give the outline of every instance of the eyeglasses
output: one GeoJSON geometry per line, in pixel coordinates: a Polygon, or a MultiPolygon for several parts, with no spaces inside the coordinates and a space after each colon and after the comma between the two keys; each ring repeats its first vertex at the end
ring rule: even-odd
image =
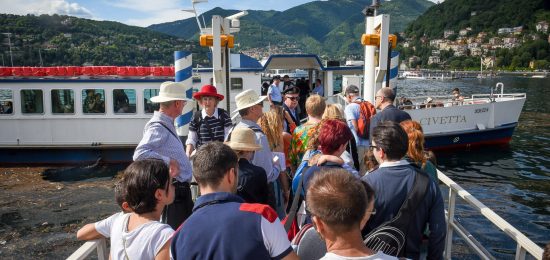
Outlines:
{"type": "Polygon", "coordinates": [[[375,99],[378,98],[384,99],[384,96],[375,96],[375,99]]]}
{"type": "Polygon", "coordinates": [[[374,149],[380,150],[380,147],[374,145],[370,145],[372,146],[369,146],[369,148],[372,152],[374,149]]]}
{"type": "Polygon", "coordinates": [[[299,100],[299,97],[289,97],[291,96],[285,98],[292,100],[290,101],[295,101],[299,100]]]}

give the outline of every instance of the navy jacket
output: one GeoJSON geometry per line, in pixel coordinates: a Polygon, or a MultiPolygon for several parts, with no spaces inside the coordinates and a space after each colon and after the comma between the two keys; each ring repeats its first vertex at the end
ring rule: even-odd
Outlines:
{"type": "MultiPolygon", "coordinates": [[[[364,176],[362,180],[370,184],[375,191],[375,206],[376,214],[371,217],[368,222],[363,231],[364,235],[368,234],[377,227],[395,217],[411,189],[417,172],[413,166],[409,165],[398,165],[400,166],[382,167],[364,176]]],[[[418,260],[419,256],[422,236],[426,226],[429,226],[430,233],[427,259],[443,259],[444,243],[446,232],[446,224],[445,220],[443,199],[439,188],[434,179],[430,175],[430,182],[427,193],[417,210],[414,218],[409,226],[408,234],[406,240],[405,257],[418,260]]]]}
{"type": "Polygon", "coordinates": [[[241,158],[238,163],[239,165],[237,194],[241,197],[248,203],[255,203],[268,204],[268,187],[266,174],[264,169],[255,165],[251,164],[247,159],[241,158]]]}
{"type": "Polygon", "coordinates": [[[387,121],[392,121],[398,123],[403,122],[401,121],[409,120],[411,119],[410,115],[406,112],[402,110],[400,110],[393,105],[389,105],[386,107],[380,112],[374,115],[371,119],[369,132],[371,137],[372,137],[373,130],[380,122],[387,121]]]}
{"type": "MultiPolygon", "coordinates": [[[[296,125],[297,126],[301,125],[300,124],[300,120],[299,116],[300,112],[299,110],[299,106],[295,107],[296,117],[294,116],[290,110],[290,108],[283,103],[282,108],[290,114],[291,118],[296,125]]],[[[290,131],[290,123],[292,122],[287,122],[285,132],[292,134],[290,131]]],[[[282,119],[286,121],[286,117],[282,117],[284,118],[282,119]]]]}

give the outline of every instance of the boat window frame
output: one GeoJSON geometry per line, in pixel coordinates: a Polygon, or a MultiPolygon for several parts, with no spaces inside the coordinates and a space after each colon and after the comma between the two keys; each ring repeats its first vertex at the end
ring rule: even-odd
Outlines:
{"type": "Polygon", "coordinates": [[[230,90],[243,90],[244,88],[244,79],[241,77],[231,77],[230,80],[230,90]],[[233,81],[235,80],[240,80],[240,86],[241,87],[234,87],[234,85],[238,85],[239,83],[234,83],[233,81]]]}
{"type": "Polygon", "coordinates": [[[133,115],[137,114],[138,105],[137,104],[137,93],[136,89],[132,88],[113,88],[111,92],[112,96],[113,108],[113,113],[117,115],[133,115]],[[125,89],[126,90],[132,91],[134,96],[134,111],[132,112],[118,112],[116,108],[117,108],[117,103],[115,99],[117,98],[117,93],[116,95],[114,91],[122,90],[128,99],[128,105],[132,105],[131,101],[129,100],[132,100],[128,97],[129,93],[126,93],[125,89]]]}
{"type": "MultiPolygon", "coordinates": [[[[5,99],[1,99],[0,102],[0,106],[4,106],[3,102],[11,102],[11,109],[12,109],[11,113],[4,113],[2,110],[2,113],[0,113],[0,116],[12,116],[15,114],[14,99],[14,90],[9,88],[0,88],[0,91],[5,90],[10,92],[10,96],[12,97],[5,99]]],[[[3,110],[3,108],[1,109],[3,110]]]]}
{"type": "Polygon", "coordinates": [[[143,106],[143,110],[144,114],[152,114],[155,112],[153,111],[158,111],[160,107],[160,103],[155,103],[150,101],[150,98],[154,96],[157,96],[160,91],[160,89],[158,88],[146,88],[144,89],[143,90],[143,99],[144,101],[143,106]],[[152,90],[156,91],[156,94],[152,95],[148,98],[147,99],[146,91],[149,91],[152,90]],[[147,109],[149,105],[151,105],[152,111],[153,112],[148,112],[147,109]]]}
{"type": "Polygon", "coordinates": [[[20,102],[21,114],[24,115],[43,115],[45,114],[44,103],[44,89],[30,88],[28,89],[20,89],[20,102]],[[23,100],[25,97],[26,96],[22,93],[25,91],[39,91],[41,94],[42,111],[40,112],[33,112],[35,113],[26,112],[26,110],[24,107],[26,102],[23,100]]]}
{"type": "Polygon", "coordinates": [[[76,94],[74,89],[62,88],[58,88],[54,89],[51,89],[50,92],[50,102],[51,100],[50,108],[52,115],[74,115],[76,112],[75,104],[76,106],[75,98],[76,94]],[[72,97],[72,103],[73,111],[71,112],[54,112],[54,108],[53,103],[54,105],[53,98],[53,91],[60,91],[62,90],[67,90],[71,91],[72,97]]]}
{"type": "Polygon", "coordinates": [[[107,110],[106,98],[105,94],[106,92],[105,88],[85,88],[80,92],[81,96],[81,110],[83,115],[105,115],[107,110]],[[104,105],[103,112],[88,112],[84,110],[86,103],[87,94],[87,90],[94,90],[94,95],[99,93],[95,93],[95,91],[99,90],[103,91],[102,96],[102,100],[104,105]]]}

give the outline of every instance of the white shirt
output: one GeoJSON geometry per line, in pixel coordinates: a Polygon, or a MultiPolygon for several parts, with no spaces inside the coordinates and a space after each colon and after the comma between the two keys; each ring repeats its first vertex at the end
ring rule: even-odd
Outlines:
{"type": "Polygon", "coordinates": [[[380,251],[376,253],[376,254],[368,256],[354,257],[348,257],[342,256],[329,252],[326,253],[325,256],[320,259],[321,260],[398,260],[398,258],[383,253],[383,252],[380,251]]]}
{"type": "Polygon", "coordinates": [[[380,167],[378,168],[391,167],[405,165],[409,165],[410,163],[406,160],[402,160],[398,161],[384,162],[378,166],[380,167]]]}
{"type": "Polygon", "coordinates": [[[95,223],[95,227],[98,232],[105,237],[110,238],[110,255],[113,260],[119,259],[124,260],[128,255],[128,259],[154,259],[161,249],[170,239],[174,231],[169,225],[161,223],[157,221],[153,221],[143,224],[131,231],[127,230],[128,219],[132,213],[125,214],[121,212],[113,215],[108,218],[95,223]]]}

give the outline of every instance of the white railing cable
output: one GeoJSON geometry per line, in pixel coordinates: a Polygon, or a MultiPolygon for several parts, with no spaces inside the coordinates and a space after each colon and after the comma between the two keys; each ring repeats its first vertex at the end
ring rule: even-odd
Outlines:
{"type": "Polygon", "coordinates": [[[438,179],[446,185],[449,189],[449,206],[447,218],[448,232],[446,240],[445,256],[446,260],[451,258],[452,232],[456,231],[461,237],[467,241],[468,245],[472,246],[476,252],[483,258],[493,258],[489,255],[484,254],[489,252],[478,246],[480,244],[475,240],[471,240],[471,236],[462,226],[458,224],[454,218],[455,206],[455,197],[457,195],[479,212],[511,238],[516,241],[517,245],[515,259],[525,259],[526,252],[538,259],[542,259],[543,249],[528,238],[526,236],[489,208],[439,170],[438,171],[438,179]],[[451,232],[448,231],[452,228],[451,232]]]}
{"type": "Polygon", "coordinates": [[[66,259],[69,260],[79,260],[86,259],[94,250],[97,251],[98,256],[98,260],[105,260],[109,259],[109,253],[107,249],[106,243],[106,239],[102,238],[86,242],[72,254],[66,259]]]}

